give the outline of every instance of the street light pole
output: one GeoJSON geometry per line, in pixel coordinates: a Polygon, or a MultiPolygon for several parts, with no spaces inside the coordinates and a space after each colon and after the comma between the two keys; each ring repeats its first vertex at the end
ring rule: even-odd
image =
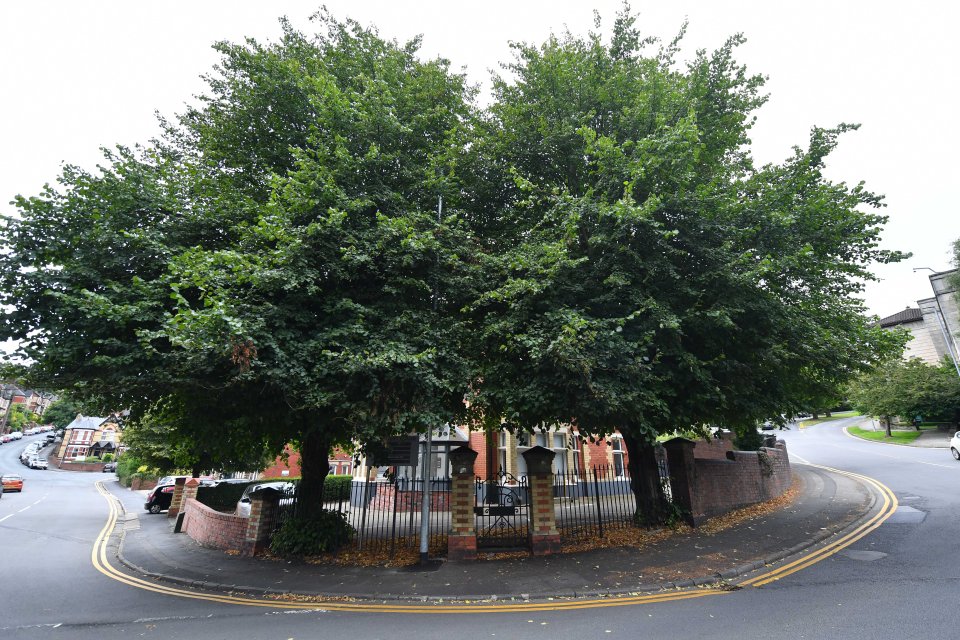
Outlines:
{"type": "MultiPolygon", "coordinates": [[[[956,353],[955,344],[950,335],[947,327],[939,299],[939,294],[931,281],[931,289],[933,290],[935,303],[937,308],[937,319],[945,344],[946,349],[949,354],[958,376],[960,378],[960,364],[958,364],[958,358],[956,353]]],[[[914,267],[912,271],[916,272],[920,270],[927,270],[936,275],[938,272],[929,267],[914,267]]]]}

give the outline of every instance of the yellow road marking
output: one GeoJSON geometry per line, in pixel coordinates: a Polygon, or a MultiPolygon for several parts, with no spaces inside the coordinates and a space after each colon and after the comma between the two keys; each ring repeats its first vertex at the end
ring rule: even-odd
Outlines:
{"type": "Polygon", "coordinates": [[[309,610],[313,609],[366,612],[397,613],[468,613],[544,611],[617,606],[688,599],[716,595],[723,595],[727,592],[703,588],[630,597],[571,601],[557,601],[509,604],[479,603],[475,605],[445,605],[435,604],[413,605],[361,603],[347,603],[335,601],[321,601],[309,603],[193,592],[185,589],[157,584],[125,574],[111,565],[107,557],[108,542],[117,520],[116,498],[105,489],[101,482],[97,482],[97,489],[107,499],[110,509],[107,522],[96,539],[91,557],[94,567],[104,575],[125,584],[149,591],[179,597],[229,604],[285,609],[309,610]]]}
{"type": "MultiPolygon", "coordinates": [[[[107,522],[96,538],[90,559],[97,571],[114,580],[133,587],[170,596],[218,603],[279,609],[395,613],[440,614],[469,614],[546,611],[599,608],[676,601],[710,596],[727,595],[728,591],[706,588],[696,588],[636,596],[581,600],[514,603],[508,604],[485,602],[474,604],[400,604],[350,603],[337,601],[295,602],[262,598],[203,593],[155,583],[123,573],[109,562],[107,552],[108,543],[116,526],[118,510],[117,500],[99,480],[95,486],[108,502],[109,510],[107,522]]],[[[824,467],[819,468],[861,479],[878,489],[884,497],[884,505],[880,512],[855,530],[836,541],[781,567],[739,583],[739,586],[761,586],[780,579],[818,562],[852,544],[878,527],[891,515],[896,506],[896,498],[886,486],[866,476],[824,467]]]]}
{"type": "Polygon", "coordinates": [[[877,528],[893,514],[899,504],[896,497],[890,489],[875,479],[863,475],[818,465],[809,465],[837,473],[859,479],[869,484],[879,491],[883,497],[883,504],[877,514],[855,529],[837,540],[776,569],[741,582],[739,586],[751,586],[760,587],[790,575],[822,560],[853,544],[877,528]]]}

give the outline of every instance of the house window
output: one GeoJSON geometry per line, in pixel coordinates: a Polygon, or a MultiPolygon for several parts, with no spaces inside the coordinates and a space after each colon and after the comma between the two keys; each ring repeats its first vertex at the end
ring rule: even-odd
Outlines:
{"type": "Polygon", "coordinates": [[[567,460],[566,433],[552,433],[552,449],[555,454],[553,462],[553,470],[555,474],[562,475],[566,475],[568,471],[567,460]]]}
{"type": "Polygon", "coordinates": [[[614,437],[611,441],[613,463],[615,475],[622,478],[625,474],[623,442],[621,438],[614,437]]]}
{"type": "Polygon", "coordinates": [[[498,456],[499,470],[502,474],[507,472],[507,450],[509,438],[507,431],[501,431],[499,434],[498,449],[498,456]]]}
{"type": "Polygon", "coordinates": [[[582,465],[582,444],[578,433],[570,433],[570,445],[572,453],[573,467],[573,473],[579,478],[582,465]]]}

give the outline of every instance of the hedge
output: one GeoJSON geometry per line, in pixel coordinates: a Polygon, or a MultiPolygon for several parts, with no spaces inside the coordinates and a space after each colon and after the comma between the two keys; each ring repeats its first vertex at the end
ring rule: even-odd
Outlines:
{"type": "Polygon", "coordinates": [[[352,475],[329,475],[325,478],[323,497],[323,502],[344,501],[349,501],[353,478],[352,475]]]}

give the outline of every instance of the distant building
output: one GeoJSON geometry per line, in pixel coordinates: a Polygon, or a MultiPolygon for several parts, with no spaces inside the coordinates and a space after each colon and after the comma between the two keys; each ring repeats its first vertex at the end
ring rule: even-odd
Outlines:
{"type": "Polygon", "coordinates": [[[85,458],[89,456],[98,458],[107,453],[116,454],[121,445],[121,438],[122,424],[118,416],[114,415],[106,418],[100,417],[89,417],[78,414],[74,420],[66,427],[61,444],[57,452],[57,456],[60,460],[67,461],[85,458]]]}
{"type": "Polygon", "coordinates": [[[956,273],[957,269],[930,274],[929,278],[934,296],[919,300],[917,308],[909,308],[879,320],[881,327],[892,329],[899,327],[907,330],[911,335],[911,340],[907,343],[904,358],[915,357],[934,365],[940,364],[944,356],[952,356],[953,362],[960,362],[960,349],[958,349],[958,335],[960,335],[960,309],[957,298],[958,291],[949,284],[949,277],[956,273]]]}

